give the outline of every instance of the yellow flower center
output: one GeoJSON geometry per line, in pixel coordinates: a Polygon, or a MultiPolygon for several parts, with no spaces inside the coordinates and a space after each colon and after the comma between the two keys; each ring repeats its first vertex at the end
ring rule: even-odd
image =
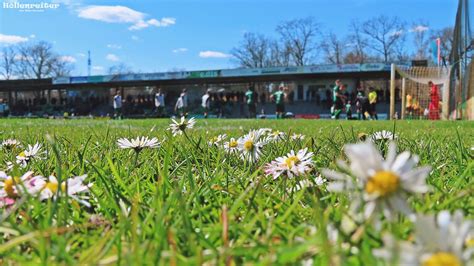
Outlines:
{"type": "Polygon", "coordinates": [[[250,151],[254,149],[254,144],[252,140],[247,140],[244,144],[244,148],[245,150],[250,151]]]}
{"type": "Polygon", "coordinates": [[[363,141],[366,140],[367,136],[367,134],[365,133],[359,133],[358,135],[358,139],[363,141]]]}
{"type": "Polygon", "coordinates": [[[9,178],[4,181],[4,190],[9,198],[15,198],[17,195],[14,188],[15,186],[21,180],[17,177],[13,178],[9,178]]]}
{"type": "Polygon", "coordinates": [[[460,266],[462,265],[459,259],[454,255],[450,253],[444,252],[438,252],[429,257],[428,259],[423,262],[423,266],[460,266]]]}
{"type": "Polygon", "coordinates": [[[234,148],[237,147],[238,144],[237,141],[233,140],[229,142],[229,146],[230,148],[234,148]]]}
{"type": "Polygon", "coordinates": [[[20,153],[19,156],[20,157],[25,157],[25,152],[24,151],[20,153]]]}
{"type": "Polygon", "coordinates": [[[472,238],[467,238],[465,241],[465,246],[468,247],[474,247],[474,237],[470,237],[472,238]]]}
{"type": "Polygon", "coordinates": [[[398,189],[399,183],[399,177],[392,172],[388,171],[379,171],[374,176],[370,177],[365,187],[366,192],[369,194],[377,194],[381,196],[385,196],[394,192],[398,189]]]}
{"type": "MultiPolygon", "coordinates": [[[[58,188],[58,183],[56,182],[48,182],[44,185],[43,189],[49,189],[53,194],[57,192],[58,188]]],[[[61,185],[61,191],[65,191],[66,189],[64,181],[61,185]]]]}
{"type": "Polygon", "coordinates": [[[298,157],[296,156],[291,156],[286,159],[285,158],[285,163],[288,167],[292,167],[298,163],[300,161],[298,157]]]}
{"type": "Polygon", "coordinates": [[[44,189],[49,189],[52,193],[56,193],[58,188],[58,183],[54,182],[48,182],[44,185],[44,189]]]}

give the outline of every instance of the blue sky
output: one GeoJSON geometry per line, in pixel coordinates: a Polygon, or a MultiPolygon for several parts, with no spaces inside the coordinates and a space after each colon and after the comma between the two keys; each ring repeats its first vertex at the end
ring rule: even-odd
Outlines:
{"type": "Polygon", "coordinates": [[[236,67],[235,63],[228,55],[231,49],[238,44],[245,32],[258,32],[271,36],[275,34],[275,28],[279,22],[291,19],[313,16],[321,23],[326,31],[331,30],[337,34],[346,35],[349,22],[353,19],[363,20],[381,14],[399,17],[411,23],[421,20],[428,22],[431,30],[453,25],[458,1],[451,0],[283,0],[153,0],[116,1],[26,0],[20,0],[19,3],[58,3],[59,7],[55,9],[45,9],[41,12],[22,12],[17,9],[7,9],[0,5],[0,47],[14,43],[43,40],[53,43],[54,49],[75,64],[74,75],[87,75],[87,51],[91,50],[92,56],[93,74],[104,74],[110,66],[122,63],[129,65],[134,71],[151,72],[179,69],[191,70],[229,68],[236,67]]]}

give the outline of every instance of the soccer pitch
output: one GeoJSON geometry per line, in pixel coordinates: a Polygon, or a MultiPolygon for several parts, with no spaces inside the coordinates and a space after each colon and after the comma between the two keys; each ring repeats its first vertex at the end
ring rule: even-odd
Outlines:
{"type": "MultiPolygon", "coordinates": [[[[434,216],[445,209],[458,218],[461,210],[466,220],[472,220],[474,213],[474,122],[387,121],[259,120],[234,120],[198,119],[192,128],[186,128],[186,124],[176,126],[176,137],[168,128],[172,121],[168,119],[128,120],[88,120],[0,119],[2,148],[0,154],[0,213],[0,264],[135,265],[231,265],[235,264],[287,265],[376,265],[383,262],[382,250],[391,248],[388,236],[402,244],[417,245],[416,238],[424,228],[434,238],[441,224],[434,224],[434,216]],[[121,143],[132,148],[122,150],[116,142],[121,138],[133,139],[142,135],[160,142],[121,143]],[[6,139],[16,139],[20,144],[5,143],[6,139]],[[30,149],[36,142],[41,145],[39,150],[30,149]],[[227,134],[222,140],[214,137],[227,134]]],[[[452,252],[464,252],[473,247],[471,242],[462,245],[452,252]]],[[[449,242],[451,236],[463,233],[450,231],[450,238],[437,240],[449,242]]],[[[451,220],[452,230],[463,227],[451,220]]],[[[394,256],[391,260],[402,263],[404,258],[394,256]]],[[[434,252],[429,259],[441,259],[434,252]]]]}

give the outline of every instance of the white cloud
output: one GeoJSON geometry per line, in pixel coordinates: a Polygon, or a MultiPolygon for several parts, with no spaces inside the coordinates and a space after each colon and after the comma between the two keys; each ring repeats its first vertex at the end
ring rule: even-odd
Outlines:
{"type": "Polygon", "coordinates": [[[77,61],[76,58],[75,58],[71,56],[63,56],[59,57],[59,60],[65,62],[71,63],[75,63],[77,61]]]}
{"type": "Polygon", "coordinates": [[[86,57],[86,54],[82,53],[77,53],[76,55],[80,57],[86,57]]]}
{"type": "Polygon", "coordinates": [[[36,35],[35,34],[32,34],[28,37],[32,39],[36,38],[36,35]]]}
{"type": "Polygon", "coordinates": [[[414,26],[411,30],[410,28],[410,32],[424,32],[429,30],[429,27],[428,27],[424,25],[416,25],[418,26],[414,26]]]}
{"type": "Polygon", "coordinates": [[[12,35],[8,35],[0,34],[0,43],[7,44],[17,44],[19,43],[28,41],[28,39],[29,38],[20,36],[12,35]]]}
{"type": "Polygon", "coordinates": [[[107,60],[115,62],[120,61],[119,57],[117,55],[113,54],[107,54],[106,56],[106,60],[107,60]]]}
{"type": "Polygon", "coordinates": [[[398,31],[394,31],[389,34],[391,36],[400,36],[404,34],[404,30],[396,30],[398,31]]]}
{"type": "Polygon", "coordinates": [[[148,27],[149,25],[149,24],[142,20],[139,21],[133,25],[128,28],[130,30],[140,30],[148,27]]]}
{"type": "Polygon", "coordinates": [[[166,17],[159,20],[159,21],[155,19],[151,19],[146,22],[150,25],[152,25],[158,27],[165,27],[176,24],[176,19],[174,18],[166,17]]]}
{"type": "Polygon", "coordinates": [[[131,37],[132,40],[137,41],[141,39],[137,36],[135,35],[134,35],[132,36],[131,37]]]}
{"type": "Polygon", "coordinates": [[[159,20],[153,18],[146,20],[146,14],[132,9],[124,6],[106,6],[92,5],[79,9],[78,16],[82,18],[106,22],[109,23],[120,23],[133,24],[127,28],[130,30],[140,30],[146,28],[150,26],[165,27],[176,24],[176,18],[165,17],[159,20]]]}
{"type": "Polygon", "coordinates": [[[128,28],[130,30],[140,30],[146,28],[150,26],[161,27],[168,27],[168,26],[176,24],[176,19],[174,18],[163,18],[160,20],[154,19],[154,18],[146,21],[142,20],[139,21],[133,25],[128,28]]]}
{"type": "Polygon", "coordinates": [[[30,59],[30,60],[33,59],[29,56],[24,56],[22,55],[18,54],[14,56],[14,60],[18,61],[22,61],[30,59]]]}
{"type": "Polygon", "coordinates": [[[229,56],[231,55],[216,51],[201,51],[199,54],[200,57],[203,58],[226,58],[231,57],[229,56]]]}
{"type": "Polygon", "coordinates": [[[102,66],[92,66],[92,70],[93,74],[99,74],[99,75],[104,73],[104,67],[102,66]]]}
{"type": "Polygon", "coordinates": [[[120,49],[123,47],[121,45],[115,44],[109,44],[108,43],[107,48],[114,49],[120,49]]]}
{"type": "Polygon", "coordinates": [[[136,23],[144,19],[145,14],[134,10],[124,6],[104,6],[90,5],[92,6],[87,6],[79,10],[78,16],[82,18],[101,21],[111,23],[136,23]]]}
{"type": "Polygon", "coordinates": [[[186,52],[189,50],[186,48],[178,48],[171,51],[174,53],[181,53],[186,52]]]}

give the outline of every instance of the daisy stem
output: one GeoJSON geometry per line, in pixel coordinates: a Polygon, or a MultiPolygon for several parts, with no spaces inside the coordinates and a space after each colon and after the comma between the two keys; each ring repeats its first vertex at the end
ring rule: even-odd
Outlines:
{"type": "Polygon", "coordinates": [[[195,142],[187,135],[186,131],[183,131],[183,133],[187,140],[196,146],[196,148],[197,148],[202,152],[204,152],[200,146],[195,142]]]}
{"type": "Polygon", "coordinates": [[[138,163],[138,159],[140,151],[135,151],[135,157],[134,164],[134,168],[136,168],[138,163]]]}

